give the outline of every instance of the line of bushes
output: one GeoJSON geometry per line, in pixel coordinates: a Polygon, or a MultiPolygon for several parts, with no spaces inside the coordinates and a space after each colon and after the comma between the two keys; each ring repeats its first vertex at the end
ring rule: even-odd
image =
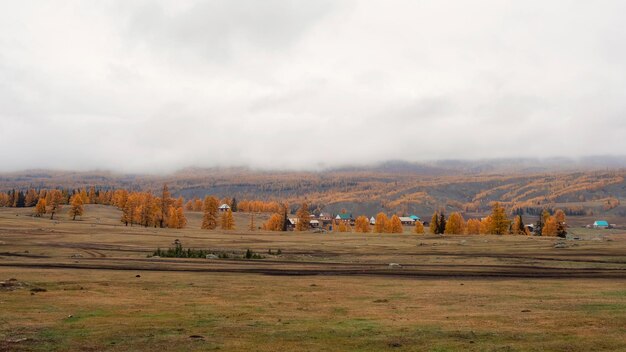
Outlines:
{"type": "MultiPolygon", "coordinates": [[[[263,255],[256,253],[249,249],[247,249],[244,255],[240,258],[235,252],[229,253],[223,252],[215,253],[217,252],[201,249],[183,248],[182,244],[176,242],[174,248],[169,248],[165,250],[158,248],[150,255],[147,257],[185,258],[206,258],[210,255],[215,255],[221,259],[227,259],[231,258],[235,259],[239,258],[246,259],[265,259],[263,255]]],[[[283,252],[279,250],[276,254],[280,255],[283,252]]],[[[268,254],[274,254],[270,249],[268,254]]]]}

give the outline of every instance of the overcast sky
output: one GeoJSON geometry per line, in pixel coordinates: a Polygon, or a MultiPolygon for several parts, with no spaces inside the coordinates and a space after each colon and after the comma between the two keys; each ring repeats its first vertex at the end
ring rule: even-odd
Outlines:
{"type": "Polygon", "coordinates": [[[314,168],[401,159],[409,161],[473,158],[575,156],[624,153],[626,149],[626,1],[444,1],[322,1],[229,0],[217,1],[40,1],[16,0],[0,2],[0,172],[32,168],[79,169],[109,169],[134,172],[164,172],[188,166],[246,166],[270,168],[314,168]]]}

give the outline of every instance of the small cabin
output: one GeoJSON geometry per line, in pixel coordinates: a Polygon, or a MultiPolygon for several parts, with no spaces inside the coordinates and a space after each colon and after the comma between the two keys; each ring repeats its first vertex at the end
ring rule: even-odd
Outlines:
{"type": "Polygon", "coordinates": [[[593,224],[593,228],[598,229],[606,229],[610,228],[608,221],[602,220],[596,220],[593,224]]]}
{"type": "Polygon", "coordinates": [[[373,216],[369,219],[370,225],[374,225],[376,224],[376,220],[374,216],[373,216]]]}
{"type": "Polygon", "coordinates": [[[221,212],[226,212],[232,208],[227,204],[223,203],[225,204],[220,205],[218,209],[221,212]]]}
{"type": "Polygon", "coordinates": [[[332,215],[329,213],[320,213],[319,218],[319,220],[324,221],[332,221],[332,215]]]}
{"type": "Polygon", "coordinates": [[[320,226],[320,222],[318,220],[314,219],[312,220],[310,220],[310,227],[313,228],[318,228],[320,226]]]}
{"type": "Polygon", "coordinates": [[[354,218],[353,220],[352,214],[346,213],[343,213],[336,215],[335,220],[340,221],[351,224],[354,223],[354,218]]]}
{"type": "Polygon", "coordinates": [[[400,220],[403,225],[415,225],[415,222],[416,220],[410,217],[399,217],[400,220]]]}

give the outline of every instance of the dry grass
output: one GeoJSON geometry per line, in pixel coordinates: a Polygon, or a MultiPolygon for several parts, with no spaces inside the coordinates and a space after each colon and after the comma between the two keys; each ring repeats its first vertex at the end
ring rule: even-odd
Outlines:
{"type": "MultiPolygon", "coordinates": [[[[626,350],[626,235],[614,232],[586,233],[583,241],[567,241],[569,248],[554,249],[555,239],[487,236],[439,237],[408,235],[385,235],[272,233],[237,231],[230,233],[198,231],[199,214],[190,215],[190,228],[182,230],[127,228],[119,224],[116,210],[91,205],[83,221],[71,222],[62,217],[58,223],[26,216],[25,210],[0,209],[0,280],[14,278],[31,285],[14,291],[0,291],[0,350],[23,351],[83,351],[174,350],[178,351],[233,350],[275,351],[279,350],[342,351],[350,350],[449,351],[463,350],[486,351],[557,351],[626,350]],[[255,261],[233,260],[149,259],[145,256],[157,247],[166,248],[177,238],[186,246],[241,253],[248,247],[259,252],[281,248],[284,254],[255,261]],[[403,268],[389,269],[389,262],[401,263],[403,268]],[[46,292],[30,293],[32,287],[45,288],[46,292]],[[612,279],[595,278],[604,275],[612,279]]],[[[246,228],[248,215],[238,215],[238,229],[246,228]]]]}

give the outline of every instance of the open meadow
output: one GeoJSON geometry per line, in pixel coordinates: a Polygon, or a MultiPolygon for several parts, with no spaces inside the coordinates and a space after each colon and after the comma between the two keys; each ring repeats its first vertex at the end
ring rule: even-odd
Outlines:
{"type": "MultiPolygon", "coordinates": [[[[570,238],[511,236],[452,236],[414,235],[408,227],[403,234],[378,234],[248,231],[249,214],[235,213],[236,231],[200,230],[201,213],[188,213],[188,227],[182,230],[124,226],[120,221],[120,211],[110,206],[87,205],[84,218],[71,222],[64,209],[58,220],[30,217],[32,209],[0,208],[0,343],[0,351],[144,351],[162,350],[195,351],[217,350],[266,351],[295,350],[310,351],[383,350],[406,351],[626,351],[626,233],[622,230],[570,229],[570,238]],[[178,238],[184,248],[204,249],[227,259],[149,258],[155,250],[171,248],[178,238]],[[261,255],[262,259],[242,259],[247,249],[261,255]]],[[[259,225],[268,217],[255,214],[255,223],[259,225]]]]}

